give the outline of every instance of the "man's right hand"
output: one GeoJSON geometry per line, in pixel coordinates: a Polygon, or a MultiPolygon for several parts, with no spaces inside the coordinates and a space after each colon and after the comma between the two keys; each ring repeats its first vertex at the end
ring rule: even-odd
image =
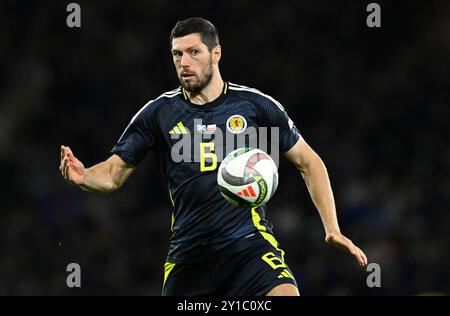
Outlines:
{"type": "Polygon", "coordinates": [[[71,183],[78,186],[84,184],[85,178],[85,170],[84,166],[73,154],[70,148],[63,145],[61,148],[60,160],[61,158],[60,169],[61,173],[64,178],[71,183]]]}

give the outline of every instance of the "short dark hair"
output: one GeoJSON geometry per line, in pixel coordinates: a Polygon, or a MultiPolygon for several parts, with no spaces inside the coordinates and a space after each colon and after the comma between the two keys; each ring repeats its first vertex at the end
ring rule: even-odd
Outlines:
{"type": "Polygon", "coordinates": [[[199,17],[194,17],[184,20],[178,21],[174,27],[171,32],[170,41],[171,45],[173,39],[195,33],[199,33],[202,41],[208,48],[210,52],[211,50],[219,44],[219,39],[218,32],[215,26],[209,21],[203,18],[199,17]]]}

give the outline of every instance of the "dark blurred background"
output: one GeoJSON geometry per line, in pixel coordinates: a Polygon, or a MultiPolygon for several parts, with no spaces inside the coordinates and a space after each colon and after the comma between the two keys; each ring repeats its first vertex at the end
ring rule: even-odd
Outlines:
{"type": "Polygon", "coordinates": [[[68,1],[8,1],[0,3],[0,156],[1,180],[0,243],[0,295],[135,295],[160,295],[170,227],[171,206],[151,154],[146,158],[126,185],[113,195],[88,194],[66,183],[58,171],[60,144],[67,144],[87,167],[105,159],[133,115],[149,100],[179,86],[169,52],[169,33],[177,20],[198,15],[210,19],[219,28],[223,53],[221,71],[225,80],[257,88],[279,100],[285,107],[305,138],[327,164],[335,195],[341,229],[366,251],[370,261],[381,264],[381,288],[371,289],[366,286],[367,272],[359,268],[352,257],[326,245],[322,225],[300,176],[289,163],[281,162],[279,189],[269,205],[269,218],[274,223],[276,236],[287,253],[287,260],[305,295],[411,295],[450,292],[449,264],[450,172],[450,1],[380,1],[382,28],[368,28],[366,22],[368,1],[324,1],[270,2],[233,0],[218,2],[146,0],[122,2],[77,0],[81,7],[82,27],[71,29],[66,26],[68,1]],[[82,271],[82,288],[69,290],[66,285],[66,266],[72,262],[80,264],[82,271]]]}

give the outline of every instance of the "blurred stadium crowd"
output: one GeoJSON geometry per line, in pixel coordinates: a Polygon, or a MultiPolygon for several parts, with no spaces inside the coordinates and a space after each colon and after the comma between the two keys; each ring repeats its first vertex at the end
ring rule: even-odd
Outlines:
{"type": "Polygon", "coordinates": [[[2,175],[0,225],[0,295],[116,294],[160,295],[170,227],[171,207],[157,167],[149,154],[123,189],[111,195],[88,194],[65,183],[58,171],[60,144],[67,144],[87,167],[105,159],[133,115],[149,100],[178,86],[169,51],[169,33],[176,21],[191,16],[202,16],[210,19],[219,28],[223,50],[221,69],[225,80],[257,88],[281,101],[306,139],[327,164],[335,195],[341,227],[367,254],[370,262],[380,263],[383,287],[372,290],[366,286],[367,272],[360,269],[351,257],[327,246],[319,217],[312,204],[302,179],[286,161],[281,164],[279,189],[269,205],[269,219],[275,224],[275,233],[286,253],[286,258],[305,295],[412,295],[430,293],[449,294],[450,235],[447,230],[450,220],[450,136],[448,120],[450,116],[450,4],[445,1],[379,3],[382,7],[382,28],[370,30],[365,23],[367,2],[338,1],[258,2],[232,0],[220,3],[142,0],[124,3],[104,1],[78,1],[82,10],[82,26],[79,30],[66,28],[65,1],[52,2],[28,1],[26,5],[14,1],[0,3],[0,166],[2,175]],[[66,288],[66,265],[72,262],[80,263],[82,271],[82,289],[66,288]]]}

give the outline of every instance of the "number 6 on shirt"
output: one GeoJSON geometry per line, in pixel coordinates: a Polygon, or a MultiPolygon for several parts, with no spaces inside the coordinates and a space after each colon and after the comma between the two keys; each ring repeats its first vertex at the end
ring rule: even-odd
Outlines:
{"type": "Polygon", "coordinates": [[[214,153],[215,145],[213,142],[203,143],[204,142],[200,143],[200,170],[201,172],[208,171],[212,171],[216,169],[217,167],[217,155],[214,153]],[[206,160],[207,158],[211,159],[210,165],[206,166],[206,160]],[[206,148],[209,148],[209,152],[206,152],[206,148]]]}

